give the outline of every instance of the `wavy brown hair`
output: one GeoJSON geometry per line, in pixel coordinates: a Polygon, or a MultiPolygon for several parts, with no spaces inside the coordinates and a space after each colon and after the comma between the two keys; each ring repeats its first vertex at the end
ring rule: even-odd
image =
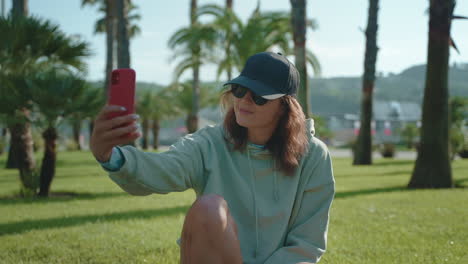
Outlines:
{"type": "MultiPolygon", "coordinates": [[[[265,145],[266,149],[269,150],[276,162],[276,169],[281,171],[288,176],[292,176],[295,172],[301,159],[307,150],[308,142],[308,138],[306,133],[305,116],[299,103],[294,97],[286,95],[281,98],[281,104],[284,111],[278,122],[277,127],[268,141],[265,145]]],[[[224,123],[224,127],[230,137],[225,139],[234,145],[234,150],[245,151],[248,138],[247,128],[241,126],[237,123],[233,106],[231,91],[227,89],[221,96],[221,106],[225,114],[224,123]]]]}

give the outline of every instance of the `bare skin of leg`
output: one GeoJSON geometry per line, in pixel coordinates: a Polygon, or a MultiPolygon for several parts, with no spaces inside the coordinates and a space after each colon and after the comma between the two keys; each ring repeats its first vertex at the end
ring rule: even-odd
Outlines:
{"type": "Polygon", "coordinates": [[[214,194],[209,194],[198,198],[189,210],[185,219],[184,225],[182,230],[180,264],[199,264],[211,263],[234,264],[242,264],[242,258],[237,230],[237,226],[229,211],[227,203],[222,196],[214,194]]]}

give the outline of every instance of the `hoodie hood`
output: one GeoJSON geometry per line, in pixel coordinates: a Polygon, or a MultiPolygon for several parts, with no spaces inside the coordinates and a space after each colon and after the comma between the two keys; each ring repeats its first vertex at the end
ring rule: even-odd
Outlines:
{"type": "Polygon", "coordinates": [[[309,137],[310,138],[314,136],[315,136],[315,132],[314,121],[312,118],[306,120],[306,131],[309,137]]]}

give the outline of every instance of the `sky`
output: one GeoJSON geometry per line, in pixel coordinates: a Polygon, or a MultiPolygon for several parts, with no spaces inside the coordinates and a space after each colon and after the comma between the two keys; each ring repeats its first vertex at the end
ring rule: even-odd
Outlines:
{"type": "MultiPolygon", "coordinates": [[[[317,55],[322,67],[322,77],[361,76],[363,72],[365,37],[363,32],[366,28],[368,7],[368,0],[308,0],[307,5],[307,16],[316,20],[320,27],[315,31],[307,30],[307,47],[317,55]]],[[[142,31],[140,35],[131,40],[130,48],[131,58],[131,66],[137,72],[137,81],[151,82],[166,85],[172,81],[176,63],[171,60],[173,53],[167,46],[168,39],[177,30],[189,24],[189,0],[158,1],[154,0],[134,0],[142,17],[138,23],[142,31]]],[[[413,65],[425,63],[427,58],[427,46],[428,16],[426,12],[429,6],[429,0],[380,0],[379,16],[377,71],[384,74],[397,73],[413,65]]],[[[81,0],[29,0],[29,13],[56,22],[64,32],[71,35],[79,34],[85,41],[89,42],[93,55],[88,60],[88,79],[94,81],[103,79],[105,64],[105,36],[93,34],[95,21],[103,16],[95,7],[81,7],[81,0]]],[[[456,20],[452,25],[452,35],[459,49],[460,54],[451,48],[450,63],[468,63],[468,20],[456,20]]],[[[234,10],[245,22],[257,5],[257,1],[249,0],[234,0],[234,10]]],[[[290,0],[264,0],[260,2],[260,11],[290,11],[290,0]]],[[[207,65],[201,67],[201,81],[212,81],[216,79],[216,65],[207,65]]],[[[458,0],[454,14],[468,16],[468,1],[458,0]]],[[[214,3],[224,6],[226,0],[198,0],[199,5],[214,3]]],[[[11,7],[11,0],[5,0],[7,12],[11,7]]],[[[187,72],[182,79],[191,77],[187,72]]]]}

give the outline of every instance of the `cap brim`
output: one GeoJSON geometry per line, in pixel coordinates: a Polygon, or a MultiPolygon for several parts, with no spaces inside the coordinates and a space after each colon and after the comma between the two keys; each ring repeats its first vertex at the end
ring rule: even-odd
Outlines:
{"type": "Polygon", "coordinates": [[[268,86],[264,85],[262,82],[255,80],[250,79],[244,76],[239,76],[225,83],[224,85],[237,84],[245,87],[251,90],[256,94],[266,99],[271,100],[279,98],[285,95],[285,94],[278,93],[272,89],[268,86]]]}

